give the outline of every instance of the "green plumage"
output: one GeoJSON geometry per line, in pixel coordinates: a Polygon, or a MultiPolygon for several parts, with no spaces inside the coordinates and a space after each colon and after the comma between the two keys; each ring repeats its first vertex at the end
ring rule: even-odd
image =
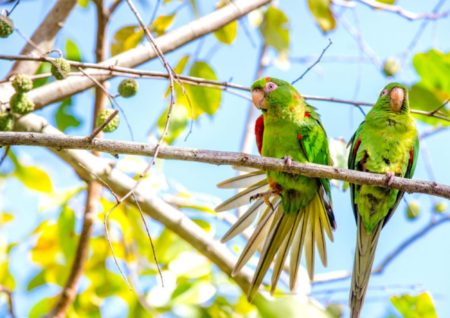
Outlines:
{"type": "MultiPolygon", "coordinates": [[[[414,172],[417,159],[419,143],[414,120],[410,113],[407,88],[399,83],[390,83],[383,89],[378,100],[357,130],[351,140],[351,146],[348,163],[350,169],[411,178],[414,172]]],[[[401,200],[404,193],[398,190],[383,187],[364,185],[351,185],[351,193],[353,208],[358,228],[357,241],[350,299],[350,303],[352,310],[352,317],[359,317],[373,264],[378,238],[382,228],[392,215],[401,200]]]]}
{"type": "MultiPolygon", "coordinates": [[[[284,158],[289,157],[298,162],[312,162],[329,165],[330,161],[327,136],[318,119],[305,116],[307,105],[293,87],[287,83],[276,80],[280,84],[277,89],[281,92],[272,93],[276,96],[267,100],[271,105],[264,113],[264,130],[262,156],[277,158],[284,158]],[[296,100],[293,96],[299,96],[296,100]]],[[[274,182],[282,187],[282,203],[285,213],[296,213],[310,203],[317,191],[320,183],[316,179],[269,170],[268,175],[269,182],[274,182]]],[[[260,82],[256,82],[252,87],[258,87],[266,83],[264,79],[260,82]]],[[[329,185],[328,179],[322,182],[329,185]]],[[[309,111],[314,111],[312,107],[308,107],[309,111]]],[[[315,111],[314,116],[318,117],[315,111]]]]}
{"type": "MultiPolygon", "coordinates": [[[[217,212],[241,205],[244,199],[258,197],[255,203],[240,218],[225,235],[223,239],[228,240],[248,227],[256,217],[256,213],[261,213],[255,229],[237,262],[234,273],[238,272],[258,249],[261,251],[259,261],[248,294],[249,299],[253,298],[270,266],[274,262],[272,277],[272,292],[274,291],[283,266],[289,254],[290,289],[294,289],[303,247],[309,275],[312,280],[314,267],[314,252],[316,247],[325,266],[327,262],[326,255],[325,234],[332,240],[332,230],[335,226],[334,216],[332,210],[329,180],[312,178],[282,172],[268,171],[264,180],[259,179],[263,176],[260,172],[253,172],[224,181],[218,186],[225,187],[247,187],[244,191],[237,194],[217,207],[217,212]],[[247,179],[252,181],[245,185],[247,179]]],[[[331,164],[327,136],[313,107],[306,104],[294,87],[282,80],[266,77],[255,82],[251,88],[254,105],[263,111],[263,127],[257,127],[260,134],[255,137],[263,142],[260,149],[263,156],[302,162],[312,162],[327,165],[331,164]]]]}

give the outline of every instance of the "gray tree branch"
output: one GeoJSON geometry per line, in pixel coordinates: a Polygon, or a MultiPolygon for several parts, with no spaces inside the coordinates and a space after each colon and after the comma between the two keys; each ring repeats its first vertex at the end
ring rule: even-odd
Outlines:
{"type": "MultiPolygon", "coordinates": [[[[199,162],[218,165],[230,165],[241,166],[258,169],[281,171],[300,174],[311,177],[341,180],[357,184],[365,184],[398,189],[410,193],[422,193],[450,199],[450,186],[437,183],[433,181],[414,180],[398,177],[390,179],[387,175],[370,173],[310,163],[300,163],[294,162],[288,165],[284,160],[257,156],[243,153],[182,148],[167,146],[162,146],[159,151],[159,158],[199,162]]],[[[2,132],[0,136],[0,145],[8,146],[13,145],[23,145],[47,147],[57,149],[80,149],[93,150],[115,154],[124,154],[148,156],[153,156],[155,152],[155,145],[125,141],[105,140],[95,139],[90,142],[86,137],[72,137],[61,134],[57,135],[13,132],[2,132]]],[[[22,118],[21,122],[30,123],[31,114],[22,118]]],[[[22,123],[20,127],[26,127],[22,123]]]]}
{"type": "MultiPolygon", "coordinates": [[[[271,0],[237,0],[224,7],[170,32],[155,39],[156,43],[163,53],[168,53],[192,41],[212,32],[262,6],[271,2],[271,0]]],[[[31,91],[28,95],[33,101],[37,108],[53,103],[92,87],[95,85],[88,77],[70,77],[64,80],[57,81],[31,91]]],[[[149,43],[147,43],[138,47],[125,52],[111,58],[101,63],[101,65],[114,65],[128,67],[133,67],[141,64],[158,56],[149,43]]],[[[5,103],[9,101],[11,93],[0,90],[0,103],[5,103]]],[[[100,81],[107,80],[113,76],[110,74],[106,74],[102,77],[96,79],[100,81]]]]}

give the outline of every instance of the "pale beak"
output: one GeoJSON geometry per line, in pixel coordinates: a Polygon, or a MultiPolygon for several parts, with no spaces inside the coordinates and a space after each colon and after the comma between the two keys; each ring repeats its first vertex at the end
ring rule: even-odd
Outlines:
{"type": "Polygon", "coordinates": [[[263,109],[263,110],[267,109],[266,105],[265,104],[265,94],[263,90],[259,89],[253,89],[252,92],[252,100],[254,105],[259,109],[263,109]]]}
{"type": "Polygon", "coordinates": [[[390,95],[390,103],[391,109],[395,112],[399,112],[404,102],[405,95],[405,91],[401,88],[399,87],[395,87],[391,90],[390,95]]]}

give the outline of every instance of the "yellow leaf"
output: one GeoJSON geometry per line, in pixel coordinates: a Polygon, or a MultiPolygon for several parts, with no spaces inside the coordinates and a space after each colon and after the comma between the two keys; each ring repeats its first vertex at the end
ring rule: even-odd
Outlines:
{"type": "Polygon", "coordinates": [[[331,0],[308,0],[308,4],[311,12],[319,26],[323,32],[327,32],[332,30],[336,27],[336,22],[331,10],[330,5],[331,7],[331,0]]]}
{"type": "Polygon", "coordinates": [[[40,192],[51,193],[52,191],[52,183],[50,178],[48,174],[43,170],[37,167],[33,166],[26,166],[22,165],[20,166],[16,166],[16,169],[13,175],[18,178],[25,186],[29,188],[40,192]]]}
{"type": "Polygon", "coordinates": [[[259,29],[263,37],[266,44],[271,46],[275,48],[279,52],[285,51],[289,48],[290,40],[288,26],[288,18],[285,13],[281,10],[271,5],[264,14],[263,21],[261,24],[259,29]]]}
{"type": "Polygon", "coordinates": [[[152,24],[150,28],[150,32],[154,32],[159,36],[165,33],[165,32],[172,24],[174,20],[175,16],[175,14],[171,14],[173,15],[162,15],[156,18],[154,22],[152,24]]]}
{"type": "Polygon", "coordinates": [[[130,26],[126,26],[120,29],[114,34],[114,38],[111,45],[111,54],[116,55],[123,52],[133,48],[139,44],[142,39],[144,34],[140,27],[136,25],[132,25],[130,26]]]}

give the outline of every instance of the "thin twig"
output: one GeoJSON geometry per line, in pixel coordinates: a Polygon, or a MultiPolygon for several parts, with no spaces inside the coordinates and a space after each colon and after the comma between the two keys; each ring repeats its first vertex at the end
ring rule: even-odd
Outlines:
{"type": "Polygon", "coordinates": [[[330,47],[333,44],[330,38],[329,37],[329,42],[327,46],[323,49],[321,53],[313,64],[312,64],[296,79],[291,82],[292,86],[293,85],[300,80],[313,68],[319,63],[326,52],[330,47]]]}
{"type": "Polygon", "coordinates": [[[429,113],[426,115],[431,117],[434,116],[436,114],[447,105],[450,100],[450,99],[447,99],[445,102],[435,109],[429,112],[429,113]]]}
{"type": "MultiPolygon", "coordinates": [[[[437,220],[433,220],[424,227],[418,231],[414,233],[406,239],[396,247],[386,256],[382,260],[372,271],[372,275],[379,275],[383,273],[391,262],[396,258],[405,250],[415,242],[422,237],[432,230],[441,225],[445,223],[450,221],[450,215],[447,215],[437,220]]],[[[337,272],[336,275],[331,275],[334,273],[328,273],[322,276],[323,278],[314,279],[313,284],[315,285],[340,281],[348,279],[352,276],[352,273],[348,271],[344,271],[340,272],[337,272]]]]}
{"type": "Polygon", "coordinates": [[[11,318],[15,318],[16,316],[14,308],[13,293],[10,289],[2,285],[0,285],[0,293],[2,293],[6,294],[7,298],[8,308],[9,313],[11,318]]]}
{"type": "Polygon", "coordinates": [[[105,121],[104,123],[94,129],[90,135],[85,138],[90,142],[106,127],[117,115],[119,111],[118,110],[114,110],[113,113],[111,113],[105,121]]]}
{"type": "Polygon", "coordinates": [[[422,12],[418,13],[407,10],[397,5],[393,5],[387,4],[373,0],[365,0],[347,1],[333,0],[333,4],[338,5],[343,5],[349,8],[356,8],[355,3],[360,3],[365,5],[373,9],[381,10],[386,12],[390,12],[398,15],[408,20],[423,20],[421,19],[430,20],[436,20],[445,18],[450,15],[450,11],[440,13],[434,12],[422,12]]]}
{"type": "MultiPolygon", "coordinates": [[[[147,76],[151,78],[169,79],[169,75],[165,73],[154,71],[147,71],[117,66],[110,66],[92,63],[84,63],[73,61],[67,61],[73,66],[87,68],[99,69],[107,71],[104,75],[114,72],[130,75],[135,75],[143,77],[147,76]]],[[[250,98],[231,90],[229,88],[241,91],[250,91],[249,87],[235,83],[224,81],[217,81],[177,74],[176,78],[184,83],[194,85],[209,87],[215,87],[221,89],[230,93],[250,100],[250,98]]],[[[310,95],[306,94],[301,96],[303,96],[305,100],[312,100],[352,105],[359,108],[361,106],[368,107],[372,107],[373,103],[362,101],[358,101],[347,99],[310,95]]],[[[0,54],[0,60],[24,60],[45,61],[50,62],[55,60],[48,57],[38,57],[14,55],[6,55],[0,54]]],[[[430,116],[430,112],[421,110],[411,109],[411,113],[426,116],[430,116]]],[[[450,118],[436,114],[433,114],[431,117],[450,122],[450,118]]],[[[39,109],[43,108],[43,105],[37,105],[34,109],[39,109]]],[[[101,76],[101,74],[97,74],[97,76],[101,76]]]]}

